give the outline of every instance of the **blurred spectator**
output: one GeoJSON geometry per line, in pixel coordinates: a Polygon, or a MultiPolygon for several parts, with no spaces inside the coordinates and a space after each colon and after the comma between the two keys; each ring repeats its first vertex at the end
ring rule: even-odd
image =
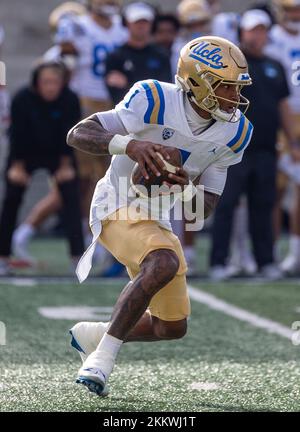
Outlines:
{"type": "Polygon", "coordinates": [[[163,15],[158,15],[154,21],[153,30],[154,42],[165,50],[170,59],[172,76],[176,76],[175,75],[177,71],[178,58],[177,39],[179,34],[180,28],[180,23],[178,19],[172,14],[165,14],[163,15]]]}
{"type": "MultiPolygon", "coordinates": [[[[267,54],[282,62],[285,68],[290,90],[289,102],[292,112],[291,122],[297,139],[299,144],[300,138],[300,2],[295,0],[279,0],[280,7],[278,17],[280,22],[272,28],[270,35],[270,42],[266,50],[267,54]]],[[[293,186],[292,192],[293,198],[293,203],[290,214],[290,232],[289,251],[287,256],[281,264],[281,268],[285,273],[294,274],[300,272],[300,183],[299,179],[300,169],[300,160],[290,155],[288,142],[282,133],[279,137],[279,170],[277,182],[278,199],[275,214],[275,228],[276,238],[278,238],[281,230],[281,208],[283,199],[291,179],[293,186]]]]}
{"type": "MultiPolygon", "coordinates": [[[[230,248],[231,252],[226,270],[228,277],[245,276],[252,276],[256,274],[257,270],[257,265],[250,247],[250,242],[248,228],[248,205],[246,195],[242,196],[236,209],[234,215],[230,248]]],[[[215,17],[214,24],[216,24],[217,33],[222,36],[222,32],[226,32],[226,27],[231,40],[234,42],[239,36],[239,24],[240,18],[239,14],[231,13],[222,13],[215,17]],[[224,24],[228,18],[230,24],[231,19],[230,15],[236,15],[235,25],[230,28],[235,31],[231,33],[228,26],[222,26],[222,20],[224,24]]],[[[273,25],[275,21],[275,15],[272,6],[268,3],[264,1],[254,3],[246,10],[257,9],[262,10],[268,14],[273,25]]]]}
{"type": "MultiPolygon", "coordinates": [[[[29,253],[28,248],[30,240],[39,228],[52,214],[59,213],[63,205],[59,190],[55,182],[51,182],[49,193],[34,206],[26,218],[14,232],[12,242],[12,250],[15,257],[30,262],[32,258],[29,253]]],[[[69,1],[61,4],[53,10],[49,17],[49,25],[51,33],[55,39],[60,28],[67,30],[71,33],[75,31],[77,18],[86,14],[87,12],[86,8],[81,4],[73,1],[69,1]]],[[[49,49],[43,56],[43,60],[47,62],[55,61],[59,61],[63,62],[67,69],[67,81],[70,81],[72,72],[76,63],[76,54],[68,54],[67,48],[63,45],[56,45],[49,49]]]]}
{"type": "Polygon", "coordinates": [[[249,72],[253,80],[253,85],[244,90],[244,95],[250,99],[250,108],[246,115],[255,127],[252,140],[241,163],[230,168],[225,189],[216,211],[212,234],[211,277],[217,281],[227,277],[225,265],[227,259],[234,211],[242,194],[246,194],[248,199],[249,215],[249,226],[255,257],[262,276],[268,279],[277,279],[281,277],[281,273],[274,263],[273,248],[272,213],[275,200],[276,153],[276,139],[278,130],[281,124],[290,144],[294,139],[289,119],[290,111],[288,103],[289,89],[282,64],[264,55],[264,49],[268,40],[268,31],[271,25],[271,18],[263,10],[251,10],[244,14],[241,21],[241,47],[247,59],[249,66],[249,72]]]}
{"type": "MultiPolygon", "coordinates": [[[[55,39],[56,44],[60,45],[63,55],[75,55],[76,61],[72,76],[70,86],[80,97],[84,118],[96,112],[106,111],[111,108],[110,96],[104,81],[105,65],[107,54],[123,44],[128,39],[128,31],[122,26],[119,14],[120,0],[87,0],[88,13],[70,21],[65,19],[60,21],[55,39]]],[[[88,229],[88,219],[90,204],[96,182],[103,177],[110,162],[110,157],[97,157],[81,152],[76,152],[79,167],[81,195],[82,214],[86,221],[85,225],[88,229]]]]}
{"type": "Polygon", "coordinates": [[[159,48],[151,43],[151,32],[155,16],[155,10],[149,5],[142,2],[135,2],[124,8],[124,17],[129,33],[129,41],[107,57],[106,72],[106,81],[114,104],[117,104],[122,99],[133,84],[138,81],[148,79],[156,79],[162,81],[171,82],[172,80],[170,61],[167,55],[159,48]]]}
{"type": "Polygon", "coordinates": [[[8,261],[11,251],[11,241],[17,218],[17,214],[25,191],[29,184],[32,173],[38,169],[45,168],[51,174],[59,189],[64,205],[65,227],[70,246],[70,250],[74,265],[84,250],[80,213],[78,187],[72,151],[66,144],[66,135],[68,131],[80,118],[80,108],[77,96],[65,86],[66,70],[64,66],[56,62],[38,64],[33,72],[31,85],[19,91],[12,100],[11,112],[10,149],[6,173],[6,187],[0,221],[0,274],[6,274],[10,271],[8,261]]]}
{"type": "Polygon", "coordinates": [[[180,22],[182,26],[182,38],[181,45],[183,46],[189,41],[198,37],[204,36],[212,33],[212,18],[213,16],[208,4],[205,0],[182,0],[177,7],[177,11],[180,22]]]}

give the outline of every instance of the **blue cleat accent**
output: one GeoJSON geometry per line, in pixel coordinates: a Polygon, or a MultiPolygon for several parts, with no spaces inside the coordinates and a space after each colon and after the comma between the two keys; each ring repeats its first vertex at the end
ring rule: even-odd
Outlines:
{"type": "Polygon", "coordinates": [[[76,350],[85,354],[85,352],[78,343],[74,337],[72,332],[70,329],[69,332],[72,337],[71,342],[71,346],[76,349],[76,350]]]}
{"type": "Polygon", "coordinates": [[[101,385],[100,383],[97,383],[85,377],[80,376],[76,379],[76,383],[79,384],[81,384],[88,388],[89,391],[93,393],[95,393],[99,396],[107,396],[108,392],[104,392],[105,388],[105,385],[101,385]]]}

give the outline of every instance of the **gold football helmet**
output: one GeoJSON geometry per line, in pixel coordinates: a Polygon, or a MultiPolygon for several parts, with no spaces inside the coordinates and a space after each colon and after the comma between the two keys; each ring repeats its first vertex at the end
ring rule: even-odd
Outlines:
{"type": "Polygon", "coordinates": [[[202,109],[210,113],[213,118],[231,122],[238,121],[237,109],[243,109],[244,113],[248,109],[249,101],[240,94],[243,86],[253,84],[248,72],[248,65],[244,55],[238,47],[229,41],[220,37],[210,36],[205,36],[193,40],[186,44],[181,50],[176,78],[177,82],[180,86],[189,96],[194,103],[202,109]],[[238,87],[238,91],[239,101],[234,101],[216,96],[215,91],[222,84],[233,85],[238,87]],[[233,113],[228,113],[220,109],[220,100],[231,102],[235,109],[233,113]]]}
{"type": "Polygon", "coordinates": [[[57,29],[58,24],[61,19],[68,16],[76,16],[84,15],[86,12],[86,8],[81,4],[74,1],[70,1],[63,3],[54,9],[51,13],[49,17],[49,26],[54,33],[57,29]]]}

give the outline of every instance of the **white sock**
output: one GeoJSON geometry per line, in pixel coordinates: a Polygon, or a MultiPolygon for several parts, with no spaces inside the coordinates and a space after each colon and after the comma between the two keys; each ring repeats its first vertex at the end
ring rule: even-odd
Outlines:
{"type": "Polygon", "coordinates": [[[123,343],[124,342],[110,335],[106,332],[102,338],[96,350],[97,351],[105,352],[106,353],[112,358],[115,360],[120,349],[123,343]]]}
{"type": "Polygon", "coordinates": [[[21,243],[25,243],[29,241],[35,233],[36,232],[36,228],[35,228],[31,225],[26,223],[22,223],[16,230],[14,235],[16,242],[21,243]]]}
{"type": "Polygon", "coordinates": [[[290,237],[289,245],[290,253],[295,256],[300,257],[300,236],[293,234],[290,237]]]}

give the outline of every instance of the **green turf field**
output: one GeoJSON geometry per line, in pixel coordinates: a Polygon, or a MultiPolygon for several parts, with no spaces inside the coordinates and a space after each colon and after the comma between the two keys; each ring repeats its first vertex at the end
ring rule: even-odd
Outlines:
{"type": "MultiPolygon", "coordinates": [[[[81,286],[75,283],[47,283],[25,284],[19,281],[18,286],[0,284],[0,320],[5,323],[7,331],[7,344],[0,347],[0,411],[255,411],[298,411],[300,407],[300,346],[294,346],[289,339],[256,327],[220,312],[211,309],[206,305],[193,301],[188,334],[182,341],[126,344],[121,351],[118,362],[110,379],[111,395],[101,400],[73,382],[80,364],[79,357],[69,346],[68,330],[77,320],[52,319],[42,316],[37,309],[42,307],[81,306],[112,306],[125,281],[107,282],[100,280],[98,284],[88,284],[81,286]]],[[[243,283],[214,285],[192,281],[193,286],[237,306],[290,327],[292,322],[300,319],[300,313],[295,309],[300,306],[300,286],[295,282],[266,285],[243,283]]]]}

